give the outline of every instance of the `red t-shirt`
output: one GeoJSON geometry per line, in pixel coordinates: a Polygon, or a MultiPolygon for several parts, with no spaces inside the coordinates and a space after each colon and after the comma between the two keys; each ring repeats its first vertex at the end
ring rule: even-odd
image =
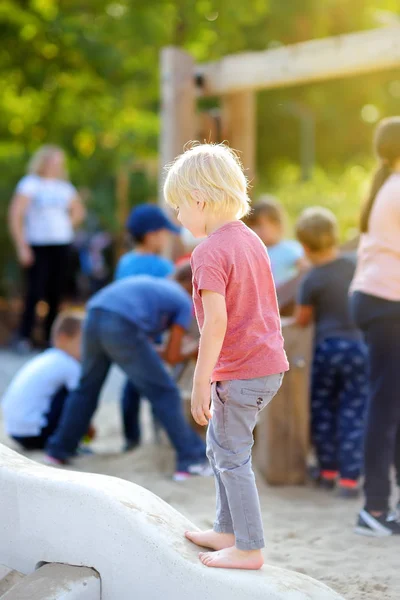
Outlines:
{"type": "Polygon", "coordinates": [[[257,235],[240,221],[233,221],[221,227],[213,233],[193,251],[191,262],[193,273],[193,298],[200,332],[204,322],[204,314],[201,297],[201,290],[207,290],[219,293],[225,297],[228,317],[227,329],[221,352],[212,376],[212,381],[247,379],[262,377],[287,371],[289,367],[285,352],[275,287],[272,276],[269,258],[265,247],[257,235]]]}

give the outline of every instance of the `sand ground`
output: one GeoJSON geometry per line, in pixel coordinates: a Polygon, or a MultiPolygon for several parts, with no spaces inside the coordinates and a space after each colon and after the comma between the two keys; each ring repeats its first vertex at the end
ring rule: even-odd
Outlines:
{"type": "MultiPolygon", "coordinates": [[[[271,487],[258,478],[266,537],[265,559],[268,563],[304,573],[325,583],[340,593],[347,600],[400,600],[400,540],[395,538],[379,540],[356,536],[352,531],[360,501],[337,499],[333,493],[323,492],[310,486],[300,487],[271,487]]],[[[87,471],[117,476],[143,486],[155,493],[184,514],[201,528],[211,528],[214,511],[214,486],[212,478],[193,479],[178,483],[172,481],[170,476],[173,469],[173,454],[164,438],[156,444],[150,421],[148,408],[144,407],[143,416],[145,435],[142,447],[128,454],[122,455],[118,453],[122,443],[119,412],[117,403],[123,379],[118,369],[113,369],[104,388],[95,421],[98,431],[98,438],[94,445],[98,455],[78,459],[73,468],[80,471],[87,471]]],[[[14,373],[24,360],[4,351],[0,355],[0,396],[14,373]]],[[[0,422],[0,442],[15,448],[14,444],[6,437],[0,422]]],[[[30,458],[41,460],[41,453],[31,453],[30,458]]]]}

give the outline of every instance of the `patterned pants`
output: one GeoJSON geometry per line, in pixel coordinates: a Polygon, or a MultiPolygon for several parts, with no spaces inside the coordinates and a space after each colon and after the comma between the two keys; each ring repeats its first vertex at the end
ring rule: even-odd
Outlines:
{"type": "Polygon", "coordinates": [[[312,377],[311,410],[312,415],[311,422],[312,436],[321,470],[339,471],[341,479],[358,479],[362,468],[364,424],[364,416],[367,402],[366,347],[362,342],[340,338],[329,338],[318,344],[315,349],[312,377]]]}

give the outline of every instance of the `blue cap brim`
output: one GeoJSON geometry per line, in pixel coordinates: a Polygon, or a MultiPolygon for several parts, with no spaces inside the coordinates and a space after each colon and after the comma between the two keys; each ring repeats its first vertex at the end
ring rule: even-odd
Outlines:
{"type": "Polygon", "coordinates": [[[175,234],[180,234],[181,230],[181,228],[180,227],[176,225],[171,222],[168,222],[168,225],[166,225],[166,228],[170,231],[175,234]]]}

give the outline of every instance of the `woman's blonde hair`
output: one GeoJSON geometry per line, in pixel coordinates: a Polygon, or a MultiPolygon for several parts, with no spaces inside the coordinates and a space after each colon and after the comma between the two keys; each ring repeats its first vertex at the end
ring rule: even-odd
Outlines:
{"type": "Polygon", "coordinates": [[[210,211],[232,215],[239,219],[248,214],[250,207],[250,200],[247,193],[247,180],[239,159],[233,150],[224,144],[197,144],[190,147],[171,164],[167,168],[167,175],[164,187],[164,193],[167,204],[175,209],[192,198],[195,191],[199,194],[210,211]]]}
{"type": "Polygon", "coordinates": [[[298,220],[295,227],[297,239],[312,252],[317,252],[329,249],[338,244],[338,229],[337,220],[333,212],[326,208],[320,207],[312,207],[303,211],[298,220]]]}
{"type": "MultiPolygon", "coordinates": [[[[51,156],[55,153],[61,153],[65,157],[63,149],[56,145],[43,145],[36,151],[29,161],[27,170],[29,174],[33,174],[41,176],[44,173],[46,164],[51,156]]],[[[68,175],[65,164],[64,165],[62,176],[63,179],[68,179],[68,175]]]]}

